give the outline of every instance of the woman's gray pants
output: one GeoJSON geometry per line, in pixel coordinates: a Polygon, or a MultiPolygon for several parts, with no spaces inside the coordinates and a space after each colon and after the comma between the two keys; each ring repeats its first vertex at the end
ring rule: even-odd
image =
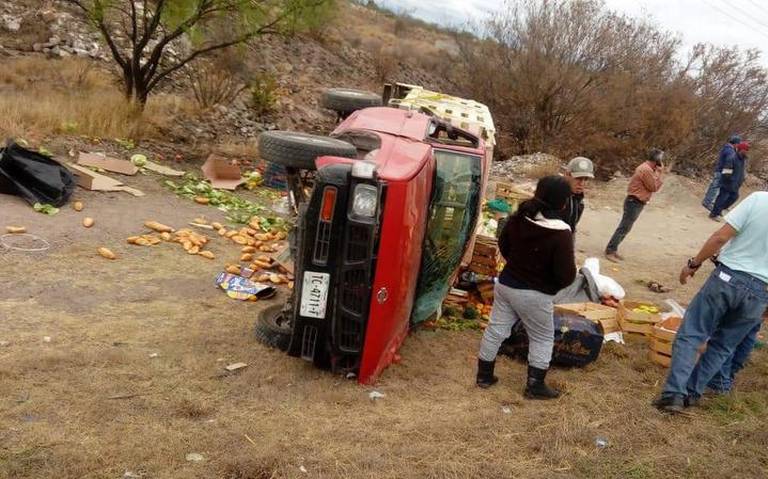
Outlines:
{"type": "Polygon", "coordinates": [[[485,361],[493,361],[496,357],[501,344],[508,338],[514,325],[521,319],[528,334],[529,342],[528,364],[539,369],[548,369],[552,355],[554,339],[553,304],[553,296],[533,290],[514,289],[497,282],[494,289],[494,301],[489,324],[485,331],[480,345],[479,358],[485,361]]]}

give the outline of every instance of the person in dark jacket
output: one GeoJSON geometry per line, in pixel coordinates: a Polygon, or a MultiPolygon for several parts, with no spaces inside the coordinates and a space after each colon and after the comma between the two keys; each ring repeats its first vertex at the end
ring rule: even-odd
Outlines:
{"type": "Polygon", "coordinates": [[[736,154],[736,146],[743,141],[739,135],[734,134],[729,138],[728,142],[721,148],[715,168],[714,176],[708,188],[704,198],[702,204],[710,213],[714,206],[719,193],[722,176],[722,169],[724,163],[731,161],[736,154]]]}
{"type": "Polygon", "coordinates": [[[594,178],[594,167],[593,163],[589,158],[583,157],[576,157],[568,162],[564,169],[564,175],[571,185],[572,193],[566,202],[566,206],[561,217],[570,227],[573,234],[575,235],[577,225],[583,214],[585,206],[584,203],[585,189],[589,180],[594,178]]]}
{"type": "Polygon", "coordinates": [[[551,399],[559,396],[559,392],[544,383],[552,355],[554,340],[553,299],[555,294],[573,282],[576,275],[573,240],[570,227],[560,218],[572,191],[569,181],[563,176],[549,176],[539,180],[534,198],[522,203],[516,213],[507,221],[499,240],[499,248],[506,262],[494,290],[494,303],[489,324],[485,331],[480,346],[476,384],[485,389],[499,381],[494,375],[495,360],[502,342],[507,338],[517,321],[522,321],[529,336],[528,377],[524,394],[527,399],[551,399]]]}
{"type": "Polygon", "coordinates": [[[736,145],[736,154],[731,157],[727,157],[721,165],[721,176],[719,193],[710,214],[710,218],[718,222],[722,221],[721,215],[724,210],[729,208],[735,204],[739,197],[739,189],[743,184],[746,177],[746,171],[747,153],[749,149],[749,145],[746,141],[736,145]]]}

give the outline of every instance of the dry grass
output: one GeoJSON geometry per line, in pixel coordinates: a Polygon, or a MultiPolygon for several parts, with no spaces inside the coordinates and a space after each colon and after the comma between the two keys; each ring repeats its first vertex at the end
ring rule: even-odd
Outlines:
{"type": "Polygon", "coordinates": [[[101,138],[122,138],[141,139],[155,135],[158,127],[169,125],[177,116],[193,112],[194,105],[174,95],[157,95],[151,98],[143,114],[135,105],[126,101],[113,77],[97,67],[89,60],[80,59],[50,60],[39,57],[26,57],[7,61],[0,75],[0,129],[7,135],[16,136],[62,134],[75,134],[101,138]]]}
{"type": "MultiPolygon", "coordinates": [[[[427,478],[651,478],[766,477],[768,353],[760,350],[739,378],[739,394],[711,402],[691,417],[671,418],[658,413],[648,404],[660,388],[666,371],[648,362],[645,344],[609,345],[596,363],[582,370],[554,370],[550,378],[568,393],[555,402],[533,402],[522,399],[525,365],[502,358],[498,365],[499,385],[484,392],[472,386],[479,333],[415,332],[402,349],[402,363],[387,369],[376,388],[387,396],[373,403],[367,396],[371,389],[312,368],[302,361],[260,346],[251,332],[257,311],[266,305],[233,302],[210,284],[221,266],[165,248],[130,249],[122,240],[149,217],[176,226],[202,214],[220,221],[219,211],[169,197],[149,178],[136,185],[149,194],[141,199],[120,196],[108,199],[96,193],[80,193],[98,226],[84,231],[72,210],[65,209],[55,217],[28,216],[26,205],[3,210],[10,220],[53,238],[68,238],[47,255],[0,254],[3,270],[18,272],[14,278],[0,278],[0,339],[12,342],[0,350],[0,479],[73,478],[117,478],[129,471],[151,478],[191,479],[364,478],[376,479],[427,478]],[[114,247],[122,259],[107,264],[92,252],[102,243],[114,247]],[[241,361],[250,365],[238,375],[221,376],[222,365],[241,361]],[[203,463],[189,463],[184,456],[192,451],[204,455],[203,463]],[[597,437],[606,438],[608,446],[600,450],[594,443],[597,437]],[[137,394],[121,400],[108,398],[128,394],[137,394]]],[[[658,212],[651,206],[638,226],[640,238],[646,222],[662,219],[677,225],[713,227],[708,220],[678,206],[658,212]]],[[[578,246],[593,250],[603,245],[591,209],[578,246]]],[[[671,256],[684,258],[674,241],[663,239],[665,247],[646,252],[648,264],[660,264],[671,256]]],[[[631,263],[615,274],[636,298],[647,299],[630,278],[648,272],[631,263]]],[[[224,261],[239,250],[215,238],[211,249],[224,261]]],[[[620,204],[624,183],[608,198],[595,196],[595,207],[620,204]]],[[[697,275],[694,285],[674,292],[680,301],[687,300],[705,275],[697,275]]],[[[662,234],[684,238],[693,232],[669,227],[662,234]]]]}

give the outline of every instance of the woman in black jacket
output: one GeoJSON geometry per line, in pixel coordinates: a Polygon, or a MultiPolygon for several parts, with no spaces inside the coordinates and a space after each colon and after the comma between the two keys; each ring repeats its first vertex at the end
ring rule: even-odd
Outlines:
{"type": "Polygon", "coordinates": [[[569,225],[560,219],[567,200],[571,194],[571,187],[567,179],[559,176],[549,176],[539,180],[534,198],[523,203],[517,212],[506,224],[499,238],[499,248],[507,263],[494,289],[494,303],[489,324],[481,342],[478,361],[477,385],[484,388],[490,387],[499,380],[493,374],[496,356],[502,343],[510,334],[512,328],[519,320],[523,322],[529,338],[528,377],[524,396],[531,399],[549,399],[558,397],[560,392],[544,384],[551,358],[554,340],[553,299],[556,293],[574,281],[576,272],[572,234],[569,225]]]}

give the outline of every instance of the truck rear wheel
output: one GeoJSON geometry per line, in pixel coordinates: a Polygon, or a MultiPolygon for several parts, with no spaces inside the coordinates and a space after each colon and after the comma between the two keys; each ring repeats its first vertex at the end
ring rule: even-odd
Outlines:
{"type": "Polygon", "coordinates": [[[287,351],[290,343],[291,337],[292,327],[289,320],[284,314],[284,305],[279,304],[270,306],[259,313],[255,328],[255,335],[258,341],[270,347],[278,349],[282,351],[287,351]]]}
{"type": "Polygon", "coordinates": [[[341,89],[331,89],[324,91],[322,99],[322,105],[326,108],[335,111],[343,116],[365,108],[382,106],[383,102],[381,96],[371,92],[351,89],[341,89]]]}
{"type": "Polygon", "coordinates": [[[335,156],[349,158],[357,158],[357,149],[352,145],[343,141],[327,137],[288,131],[269,131],[259,134],[259,151],[262,158],[267,161],[277,163],[290,168],[309,170],[316,169],[315,162],[316,158],[322,156],[335,156]]]}

